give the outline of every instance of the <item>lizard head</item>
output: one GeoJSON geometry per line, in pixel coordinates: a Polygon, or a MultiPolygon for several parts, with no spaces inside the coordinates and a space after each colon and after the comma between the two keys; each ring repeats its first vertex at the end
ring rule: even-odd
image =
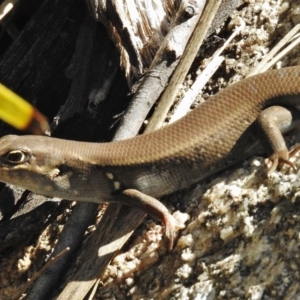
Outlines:
{"type": "Polygon", "coordinates": [[[56,139],[40,136],[23,136],[9,135],[0,138],[0,181],[10,184],[16,185],[40,194],[59,197],[57,190],[61,190],[63,195],[63,190],[69,189],[69,181],[67,171],[62,174],[61,167],[64,164],[62,156],[59,156],[59,143],[54,142],[56,139]]]}

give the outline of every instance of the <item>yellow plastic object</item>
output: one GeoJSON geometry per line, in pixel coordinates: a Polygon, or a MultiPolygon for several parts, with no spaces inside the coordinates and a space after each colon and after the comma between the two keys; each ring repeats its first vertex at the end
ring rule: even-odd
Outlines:
{"type": "Polygon", "coordinates": [[[34,112],[34,108],[27,102],[19,96],[4,86],[4,85],[0,84],[0,118],[7,123],[20,130],[25,130],[31,122],[34,112]]]}
{"type": "Polygon", "coordinates": [[[47,120],[38,110],[16,94],[1,84],[0,85],[0,119],[11,125],[17,129],[21,130],[25,130],[31,134],[42,135],[50,135],[50,127],[47,120]]]}

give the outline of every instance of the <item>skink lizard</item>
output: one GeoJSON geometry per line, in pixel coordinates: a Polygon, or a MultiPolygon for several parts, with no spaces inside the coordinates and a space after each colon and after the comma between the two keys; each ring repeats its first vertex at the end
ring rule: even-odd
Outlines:
{"type": "Polygon", "coordinates": [[[257,154],[255,128],[258,127],[261,132],[260,137],[267,146],[267,151],[270,155],[268,161],[269,174],[281,163],[293,165],[289,160],[299,148],[289,153],[277,125],[284,127],[289,127],[295,114],[290,108],[300,109],[300,67],[290,67],[254,76],[232,85],[212,97],[179,121],[154,132],[123,141],[108,143],[87,143],[40,136],[5,136],[0,139],[0,181],[19,186],[40,194],[72,200],[96,202],[118,202],[123,204],[136,206],[157,217],[165,224],[169,247],[172,249],[177,223],[167,209],[157,198],[188,186],[252,155],[257,154]]]}

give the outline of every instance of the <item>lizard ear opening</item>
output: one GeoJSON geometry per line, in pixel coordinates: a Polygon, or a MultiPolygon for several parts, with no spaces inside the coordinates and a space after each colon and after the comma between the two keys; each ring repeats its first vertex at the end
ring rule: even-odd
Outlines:
{"type": "Polygon", "coordinates": [[[27,154],[20,150],[13,150],[15,151],[10,151],[6,156],[7,161],[14,164],[17,164],[25,162],[26,160],[27,154]]]}

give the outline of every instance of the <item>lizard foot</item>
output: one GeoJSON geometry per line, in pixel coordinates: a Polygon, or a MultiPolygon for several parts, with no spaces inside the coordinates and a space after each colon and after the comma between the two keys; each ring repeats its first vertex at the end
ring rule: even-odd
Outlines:
{"type": "Polygon", "coordinates": [[[265,163],[267,167],[268,170],[267,175],[270,176],[277,168],[279,166],[286,164],[288,165],[295,170],[296,170],[296,167],[294,163],[290,161],[290,157],[291,158],[297,154],[300,150],[300,146],[296,146],[294,149],[289,152],[285,151],[277,152],[271,155],[269,158],[265,159],[265,163]]]}
{"type": "Polygon", "coordinates": [[[167,241],[167,246],[168,250],[172,250],[174,245],[174,241],[177,235],[179,229],[180,230],[181,230],[185,228],[185,225],[179,222],[168,212],[167,214],[164,214],[162,221],[165,226],[165,234],[167,241]]]}

